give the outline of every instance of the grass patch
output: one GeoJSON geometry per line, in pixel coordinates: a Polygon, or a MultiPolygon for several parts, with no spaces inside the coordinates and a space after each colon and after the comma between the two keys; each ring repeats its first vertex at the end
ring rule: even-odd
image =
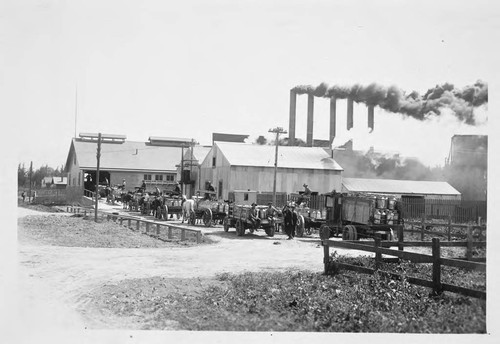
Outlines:
{"type": "Polygon", "coordinates": [[[392,280],[377,274],[372,276],[346,272],[332,276],[314,272],[290,271],[267,273],[220,274],[213,282],[203,285],[198,282],[198,288],[188,288],[176,289],[168,288],[165,279],[124,281],[114,289],[98,289],[93,295],[95,305],[119,316],[141,315],[142,329],[166,329],[173,321],[176,325],[174,329],[212,331],[293,331],[316,332],[372,332],[395,333],[486,333],[486,302],[447,293],[436,297],[430,296],[428,289],[412,285],[404,281],[392,280]],[[113,295],[113,304],[101,302],[110,291],[113,295]],[[133,299],[133,294],[141,295],[140,300],[133,299]]]}
{"type": "MultiPolygon", "coordinates": [[[[201,243],[197,244],[195,240],[190,240],[180,241],[179,239],[165,240],[160,240],[151,236],[129,229],[117,222],[103,220],[96,223],[92,216],[85,217],[78,214],[70,216],[68,215],[32,215],[24,217],[18,220],[18,237],[19,241],[40,244],[70,247],[118,248],[162,248],[166,247],[195,246],[202,244],[213,244],[212,239],[202,235],[201,243]]],[[[162,237],[166,238],[166,234],[162,232],[162,237]]],[[[179,232],[175,237],[181,237],[179,232]]]]}

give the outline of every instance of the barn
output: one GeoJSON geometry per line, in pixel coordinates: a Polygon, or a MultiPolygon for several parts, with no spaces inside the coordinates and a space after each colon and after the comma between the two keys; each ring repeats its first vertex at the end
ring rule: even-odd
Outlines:
{"type": "MultiPolygon", "coordinates": [[[[256,190],[262,192],[272,192],[274,180],[275,146],[228,142],[214,142],[212,148],[208,153],[200,167],[200,179],[202,184],[211,181],[216,190],[218,198],[227,199],[229,192],[236,190],[256,190]]],[[[276,192],[281,192],[291,193],[303,190],[303,184],[307,183],[312,191],[323,193],[341,189],[342,167],[335,162],[323,148],[316,147],[279,146],[277,164],[276,192]]]]}
{"type": "MultiPolygon", "coordinates": [[[[182,156],[184,148],[192,144],[192,140],[188,139],[165,137],[149,137],[147,142],[127,141],[124,135],[104,135],[101,145],[100,162],[99,184],[121,185],[125,178],[126,190],[133,190],[141,185],[143,180],[151,192],[156,186],[162,190],[170,187],[177,182],[177,165],[182,156]]],[[[67,201],[79,200],[84,194],[84,190],[94,191],[96,182],[97,148],[97,139],[95,134],[80,134],[79,138],[73,138],[70,147],[66,163],[67,183],[67,201]]]]}

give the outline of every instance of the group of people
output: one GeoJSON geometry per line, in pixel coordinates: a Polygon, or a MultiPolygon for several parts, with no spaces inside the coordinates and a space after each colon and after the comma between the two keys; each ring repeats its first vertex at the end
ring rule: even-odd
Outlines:
{"type": "MultiPolygon", "coordinates": [[[[285,232],[288,236],[287,240],[294,239],[295,235],[295,229],[298,222],[298,216],[295,210],[295,202],[290,202],[284,206],[281,212],[283,216],[283,223],[285,232]]],[[[249,216],[249,220],[252,224],[254,228],[258,228],[260,226],[261,220],[259,216],[256,203],[251,203],[251,210],[249,216]]],[[[269,202],[266,211],[266,218],[270,219],[280,212],[279,210],[274,207],[272,202],[269,202]]]]}

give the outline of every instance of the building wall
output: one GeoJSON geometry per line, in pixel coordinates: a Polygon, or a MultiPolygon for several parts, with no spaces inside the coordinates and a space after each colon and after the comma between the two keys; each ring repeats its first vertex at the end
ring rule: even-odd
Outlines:
{"type": "Polygon", "coordinates": [[[83,173],[80,169],[79,163],[74,151],[72,147],[70,152],[70,156],[68,160],[66,168],[68,169],[67,175],[66,198],[69,203],[74,202],[79,202],[83,195],[84,186],[83,179],[83,173]]]}
{"type": "MultiPolygon", "coordinates": [[[[263,192],[273,192],[274,171],[274,167],[235,166],[231,166],[221,153],[218,147],[214,147],[207,156],[201,167],[201,173],[202,187],[206,181],[212,181],[217,193],[222,184],[221,198],[228,199],[229,192],[236,190],[253,190],[263,192]],[[215,167],[213,167],[213,157],[215,157],[215,167]]],[[[312,191],[323,193],[341,189],[341,171],[325,170],[297,169],[292,169],[278,168],[277,173],[277,178],[276,191],[290,193],[304,190],[303,184],[307,183],[312,191]]]]}
{"type": "Polygon", "coordinates": [[[126,182],[126,189],[131,191],[135,191],[135,187],[140,187],[144,179],[144,175],[151,175],[151,184],[155,184],[156,180],[155,176],[161,176],[163,181],[157,181],[158,186],[161,190],[161,184],[171,184],[176,182],[177,178],[177,172],[175,171],[170,172],[146,171],[137,172],[123,171],[110,171],[110,185],[121,185],[124,178],[126,182]]]}
{"type": "MultiPolygon", "coordinates": [[[[391,195],[397,198],[401,198],[402,196],[417,197],[423,197],[424,199],[443,200],[453,200],[451,201],[461,200],[461,195],[447,195],[425,194],[411,194],[399,193],[379,192],[368,192],[371,194],[391,195]]],[[[342,192],[343,192],[347,193],[352,192],[346,188],[342,185],[342,192]]]]}

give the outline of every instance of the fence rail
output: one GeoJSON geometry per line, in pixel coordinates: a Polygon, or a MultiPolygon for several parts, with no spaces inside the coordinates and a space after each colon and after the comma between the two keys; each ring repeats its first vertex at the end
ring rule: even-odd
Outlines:
{"type": "MultiPolygon", "coordinates": [[[[188,228],[164,223],[140,219],[136,217],[125,215],[114,214],[106,212],[102,212],[98,211],[98,214],[101,219],[105,218],[109,221],[119,222],[121,226],[126,220],[126,227],[133,230],[161,239],[165,239],[165,231],[166,233],[166,239],[171,240],[177,238],[184,242],[194,235],[187,235],[189,234],[194,234],[195,239],[197,243],[201,243],[201,230],[188,228]],[[135,226],[132,226],[132,222],[135,222],[135,226]]],[[[89,213],[95,214],[94,210],[89,208],[68,206],[67,208],[67,212],[78,213],[83,213],[85,217],[89,213]]]]}
{"type": "Polygon", "coordinates": [[[486,220],[487,216],[487,201],[473,201],[453,200],[435,199],[429,198],[425,199],[421,198],[417,199],[403,198],[400,201],[403,218],[410,219],[421,218],[422,214],[429,218],[438,219],[446,219],[451,216],[453,222],[458,223],[476,222],[478,218],[486,220]]]}
{"type": "MultiPolygon", "coordinates": [[[[486,264],[482,263],[456,259],[442,258],[440,252],[442,246],[451,246],[451,242],[441,246],[441,244],[438,238],[433,238],[431,243],[432,251],[432,255],[409,252],[402,250],[402,244],[409,244],[400,242],[395,243],[383,242],[378,237],[374,242],[368,242],[364,243],[348,241],[335,241],[327,239],[322,239],[322,245],[324,248],[324,262],[325,274],[330,273],[330,256],[329,247],[353,249],[375,253],[375,269],[350,265],[343,263],[335,263],[338,267],[363,273],[373,274],[376,270],[383,274],[387,274],[402,279],[401,275],[384,271],[379,271],[378,268],[382,259],[382,254],[396,257],[400,259],[409,260],[415,263],[433,263],[432,281],[413,277],[407,277],[408,282],[414,284],[432,288],[435,293],[440,293],[443,291],[447,291],[478,298],[486,299],[486,292],[470,289],[448,284],[441,283],[441,266],[449,266],[486,272],[486,264]],[[398,246],[398,250],[389,249],[381,246],[398,246]]],[[[465,243],[468,248],[474,245],[485,245],[485,242],[478,242],[474,243],[465,243]]],[[[322,237],[324,238],[327,234],[323,232],[322,237]]]]}

